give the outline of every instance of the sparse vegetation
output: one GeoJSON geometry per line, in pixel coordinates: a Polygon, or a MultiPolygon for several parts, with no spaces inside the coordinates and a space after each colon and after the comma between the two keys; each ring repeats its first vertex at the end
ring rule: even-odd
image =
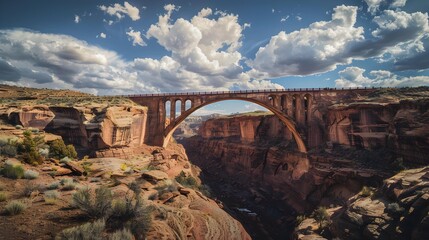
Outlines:
{"type": "Polygon", "coordinates": [[[2,202],[6,200],[7,198],[7,197],[6,193],[2,192],[0,192],[0,202],[2,202]]]}
{"type": "Polygon", "coordinates": [[[99,188],[95,189],[95,195],[94,197],[90,188],[84,188],[77,191],[73,196],[73,205],[75,206],[87,214],[91,218],[98,218],[102,217],[107,216],[111,209],[112,203],[112,193],[108,188],[104,187],[99,188]]]}
{"type": "Polygon", "coordinates": [[[27,182],[26,186],[25,184],[23,191],[22,189],[22,196],[26,197],[30,197],[33,192],[40,191],[41,187],[39,184],[35,184],[31,182],[27,182]]]}
{"type": "Polygon", "coordinates": [[[15,200],[13,200],[6,205],[4,210],[6,214],[11,215],[15,215],[19,214],[25,210],[26,208],[26,204],[21,201],[15,200]]]}
{"type": "Polygon", "coordinates": [[[374,190],[370,187],[366,186],[363,186],[362,190],[360,191],[359,195],[365,197],[370,197],[374,194],[374,190]]]}
{"type": "Polygon", "coordinates": [[[53,182],[46,187],[48,190],[54,190],[59,188],[60,184],[60,182],[56,181],[57,182],[53,182]]]}
{"type": "Polygon", "coordinates": [[[40,174],[36,171],[30,170],[26,170],[24,173],[24,178],[27,179],[36,179],[39,175],[40,174]]]}
{"type": "Polygon", "coordinates": [[[23,156],[24,161],[31,164],[40,164],[44,161],[44,157],[40,154],[39,149],[45,144],[44,137],[39,135],[33,136],[33,132],[29,131],[31,130],[27,130],[23,132],[24,138],[22,143],[18,148],[22,154],[23,156]]]}
{"type": "Polygon", "coordinates": [[[115,232],[111,235],[109,236],[109,240],[133,240],[134,238],[134,237],[130,230],[123,228],[125,229],[119,230],[115,232]]]}
{"type": "Polygon", "coordinates": [[[66,146],[63,140],[61,139],[57,139],[49,143],[50,151],[49,155],[54,158],[61,159],[68,157],[72,159],[78,158],[77,157],[77,153],[75,150],[74,146],[70,144],[66,146]]]}
{"type": "Polygon", "coordinates": [[[60,193],[58,191],[54,190],[49,190],[51,191],[46,191],[44,194],[44,199],[47,204],[55,204],[57,200],[60,196],[60,193]]]}
{"type": "Polygon", "coordinates": [[[55,240],[99,240],[103,239],[103,235],[102,234],[105,228],[105,221],[106,220],[102,219],[101,220],[97,220],[93,222],[88,223],[78,226],[66,229],[56,236],[55,240]]]}
{"type": "Polygon", "coordinates": [[[328,213],[325,207],[318,207],[312,214],[312,216],[316,221],[319,225],[319,228],[322,228],[324,223],[328,221],[329,221],[330,218],[328,213]]]}
{"type": "Polygon", "coordinates": [[[188,176],[184,173],[186,172],[181,171],[181,172],[175,179],[176,181],[184,186],[189,187],[195,189],[199,188],[198,187],[198,183],[197,180],[193,177],[192,176],[188,176]]]}
{"type": "Polygon", "coordinates": [[[16,157],[17,153],[17,139],[9,138],[1,138],[0,141],[0,155],[6,156],[9,157],[16,157]]]}
{"type": "Polygon", "coordinates": [[[298,215],[296,218],[295,222],[297,226],[302,223],[305,219],[306,219],[308,218],[304,215],[298,215]]]}
{"type": "Polygon", "coordinates": [[[24,169],[21,164],[16,164],[7,161],[2,171],[2,174],[6,177],[14,179],[19,179],[23,177],[24,177],[24,169]]]}

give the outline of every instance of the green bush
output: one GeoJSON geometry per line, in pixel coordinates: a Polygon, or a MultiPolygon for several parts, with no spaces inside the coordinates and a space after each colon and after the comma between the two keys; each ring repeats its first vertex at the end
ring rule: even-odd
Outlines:
{"type": "Polygon", "coordinates": [[[30,197],[33,192],[39,191],[41,190],[41,186],[38,184],[36,184],[31,182],[27,182],[27,184],[25,185],[21,195],[25,197],[30,197]]]}
{"type": "Polygon", "coordinates": [[[133,235],[130,230],[123,228],[125,229],[120,230],[115,232],[109,236],[109,240],[133,240],[135,239],[133,235]]]}
{"type": "Polygon", "coordinates": [[[21,202],[22,201],[13,200],[6,205],[4,210],[6,214],[11,215],[15,215],[19,214],[25,210],[26,208],[26,207],[25,203],[21,202]]]}
{"type": "Polygon", "coordinates": [[[140,186],[135,182],[133,182],[128,185],[129,189],[129,192],[127,192],[125,199],[121,199],[114,201],[109,221],[110,224],[116,227],[120,227],[130,229],[132,233],[136,236],[136,239],[145,239],[145,236],[151,225],[152,221],[151,214],[152,210],[150,207],[144,206],[143,202],[140,196],[141,190],[140,186]]]}
{"type": "Polygon", "coordinates": [[[61,158],[59,162],[62,163],[67,163],[73,160],[68,157],[63,157],[65,158],[61,158]]]}
{"type": "Polygon", "coordinates": [[[27,179],[36,179],[39,175],[40,174],[36,171],[30,170],[26,170],[24,173],[24,178],[27,179]]]}
{"type": "Polygon", "coordinates": [[[62,190],[68,191],[76,189],[76,184],[73,179],[69,178],[64,178],[60,180],[60,184],[62,185],[62,190]]]}
{"type": "Polygon", "coordinates": [[[306,219],[308,218],[304,215],[298,215],[296,218],[295,222],[297,226],[302,223],[305,219],[306,219]]]}
{"type": "Polygon", "coordinates": [[[186,176],[185,172],[181,171],[181,172],[175,179],[176,181],[184,186],[189,187],[195,189],[197,189],[199,185],[198,184],[197,180],[194,177],[190,176],[186,176]]]}
{"type": "Polygon", "coordinates": [[[23,177],[24,175],[24,168],[19,164],[15,165],[9,164],[6,163],[2,171],[3,175],[9,178],[15,179],[19,179],[23,177]]]}
{"type": "Polygon", "coordinates": [[[0,202],[2,202],[6,200],[7,199],[7,195],[3,192],[0,192],[0,202]]]}
{"type": "Polygon", "coordinates": [[[23,159],[24,157],[25,162],[32,164],[41,164],[44,160],[43,156],[39,153],[39,148],[45,144],[44,137],[42,136],[33,136],[32,132],[28,130],[27,130],[22,134],[24,134],[24,138],[22,143],[19,148],[21,153],[23,154],[23,159]]]}
{"type": "Polygon", "coordinates": [[[323,224],[324,223],[330,219],[329,215],[325,207],[318,207],[317,209],[313,211],[312,216],[315,219],[318,224],[319,222],[319,228],[322,228],[323,224]]]}
{"type": "Polygon", "coordinates": [[[60,184],[60,182],[56,181],[57,182],[53,182],[46,187],[48,190],[54,190],[59,188],[60,184]]]}
{"type": "Polygon", "coordinates": [[[54,158],[61,159],[65,157],[68,157],[74,159],[77,157],[77,153],[75,150],[74,146],[72,145],[71,144],[66,146],[63,140],[61,139],[57,139],[49,143],[50,151],[50,156],[54,158]]]}
{"type": "Polygon", "coordinates": [[[92,222],[93,223],[88,223],[78,226],[66,229],[56,236],[55,240],[100,240],[104,239],[102,234],[105,228],[105,221],[106,220],[102,219],[92,222]]]}
{"type": "Polygon", "coordinates": [[[75,206],[87,214],[91,218],[96,218],[103,217],[108,215],[111,209],[112,203],[112,194],[110,190],[105,187],[102,187],[95,189],[95,197],[92,191],[88,188],[81,189],[76,192],[73,196],[72,201],[73,199],[73,205],[75,206]]]}

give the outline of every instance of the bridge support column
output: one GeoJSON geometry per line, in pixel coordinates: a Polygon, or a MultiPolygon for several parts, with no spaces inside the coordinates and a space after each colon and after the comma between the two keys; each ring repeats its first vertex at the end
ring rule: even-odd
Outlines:
{"type": "Polygon", "coordinates": [[[305,111],[303,104],[302,97],[300,95],[296,95],[296,104],[295,108],[296,114],[295,113],[296,118],[296,122],[300,125],[304,124],[305,120],[305,115],[304,111],[305,111]]]}
{"type": "Polygon", "coordinates": [[[186,105],[186,102],[182,100],[181,101],[181,116],[185,111],[186,107],[185,103],[186,105]]]}
{"type": "Polygon", "coordinates": [[[174,122],[176,113],[176,105],[175,101],[171,101],[170,114],[170,123],[173,122],[174,122]]]}

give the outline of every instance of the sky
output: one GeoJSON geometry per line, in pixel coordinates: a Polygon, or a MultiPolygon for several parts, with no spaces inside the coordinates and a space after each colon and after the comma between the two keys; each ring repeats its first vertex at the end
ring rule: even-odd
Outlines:
{"type": "Polygon", "coordinates": [[[43,88],[73,89],[100,95],[134,94],[168,92],[213,91],[284,88],[341,87],[393,87],[429,85],[429,29],[428,22],[429,0],[290,0],[286,1],[262,0],[221,0],[91,1],[83,0],[65,1],[28,0],[12,1],[0,0],[0,83],[43,88]]]}

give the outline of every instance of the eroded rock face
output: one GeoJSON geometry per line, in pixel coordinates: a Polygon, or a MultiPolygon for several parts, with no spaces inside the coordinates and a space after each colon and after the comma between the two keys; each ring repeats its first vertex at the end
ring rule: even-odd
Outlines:
{"type": "Polygon", "coordinates": [[[101,156],[121,156],[133,150],[123,150],[129,148],[136,148],[140,146],[144,143],[145,130],[147,118],[147,108],[140,106],[116,106],[95,105],[84,107],[53,107],[41,106],[8,108],[0,110],[0,115],[9,123],[22,125],[27,128],[30,127],[38,129],[61,136],[67,142],[96,152],[103,149],[111,149],[101,153],[101,156]],[[118,151],[114,151],[115,148],[122,148],[118,151]]]}
{"type": "Polygon", "coordinates": [[[347,205],[334,213],[330,229],[334,235],[343,239],[425,239],[429,234],[429,167],[417,169],[406,170],[386,180],[382,188],[377,191],[374,195],[368,196],[357,195],[350,199],[347,205]]]}

